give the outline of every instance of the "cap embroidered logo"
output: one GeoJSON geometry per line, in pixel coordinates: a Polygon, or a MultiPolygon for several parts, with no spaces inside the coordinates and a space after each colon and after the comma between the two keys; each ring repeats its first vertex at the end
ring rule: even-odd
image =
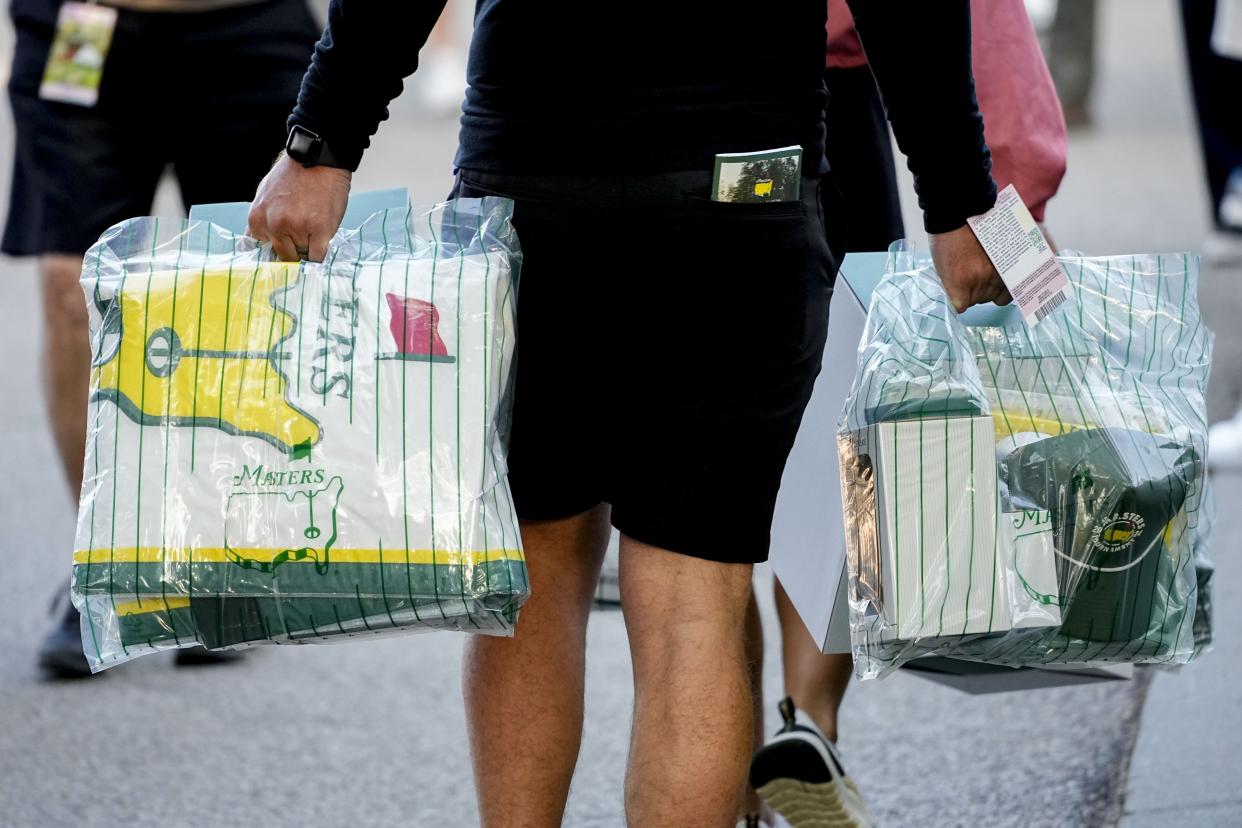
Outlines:
{"type": "MultiPolygon", "coordinates": [[[[1091,535],[1091,547],[1102,552],[1107,556],[1124,551],[1134,546],[1135,542],[1142,534],[1146,526],[1144,518],[1135,512],[1126,512],[1119,515],[1115,515],[1095,526],[1091,535]]],[[[1140,555],[1135,559],[1123,562],[1113,561],[1122,565],[1112,567],[1094,566],[1090,568],[1106,571],[1118,571],[1130,568],[1139,562],[1144,556],[1140,555]]]]}

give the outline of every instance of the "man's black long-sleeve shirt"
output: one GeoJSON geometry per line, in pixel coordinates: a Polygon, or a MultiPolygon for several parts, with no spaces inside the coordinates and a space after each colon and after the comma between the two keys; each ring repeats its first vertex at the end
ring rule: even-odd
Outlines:
{"type": "MultiPolygon", "coordinates": [[[[801,144],[808,166],[823,158],[825,94],[824,87],[826,0],[801,0],[764,4],[693,0],[634,0],[616,5],[570,0],[478,0],[456,165],[468,169],[555,175],[651,173],[711,168],[716,153],[754,151],[801,144]]],[[[929,232],[945,232],[991,207],[996,195],[971,73],[969,0],[851,0],[851,6],[899,143],[909,160],[929,232]]],[[[418,52],[443,8],[445,0],[332,0],[327,28],[317,46],[290,122],[320,133],[341,161],[354,167],[418,60],[418,52]]]]}

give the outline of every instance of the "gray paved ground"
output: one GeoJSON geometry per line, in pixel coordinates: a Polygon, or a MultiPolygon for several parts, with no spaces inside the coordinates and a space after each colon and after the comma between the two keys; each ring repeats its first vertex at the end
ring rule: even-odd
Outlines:
{"type": "MultiPolygon", "coordinates": [[[[42,683],[33,666],[50,591],[66,577],[71,535],[69,511],[35,393],[37,292],[30,265],[0,261],[6,292],[0,338],[0,383],[7,404],[0,411],[0,571],[5,586],[0,604],[0,826],[380,825],[406,821],[421,825],[469,826],[475,823],[472,783],[464,745],[457,663],[461,637],[443,634],[339,646],[260,649],[240,665],[190,672],[174,670],[169,657],[149,657],[83,683],[42,683]]],[[[1131,750],[1138,739],[1128,810],[1132,826],[1240,824],[1237,771],[1229,760],[1242,733],[1237,691],[1229,680],[1241,655],[1233,635],[1239,613],[1227,604],[1242,582],[1229,537],[1242,528],[1242,517],[1224,507],[1219,535],[1221,646],[1204,664],[1155,679],[1139,729],[1148,680],[984,698],[970,697],[903,675],[851,689],[844,714],[843,747],[877,815],[889,826],[1101,826],[1121,816],[1131,750]]],[[[1207,226],[1173,10],[1165,0],[1105,1],[1096,128],[1073,134],[1070,174],[1049,218],[1061,243],[1095,253],[1198,249],[1207,226]]],[[[585,745],[566,824],[576,826],[619,826],[622,768],[627,735],[630,675],[620,615],[603,611],[591,625],[585,745]]],[[[421,120],[414,105],[399,103],[359,177],[360,187],[405,184],[426,201],[447,191],[454,126],[421,120]]],[[[1229,273],[1208,272],[1202,289],[1208,318],[1219,333],[1217,371],[1211,404],[1214,418],[1231,412],[1242,383],[1236,320],[1242,301],[1229,273]]],[[[769,648],[767,690],[779,693],[774,647],[769,648]]],[[[1236,502],[1240,481],[1221,480],[1223,503],[1236,502]]],[[[8,156],[11,130],[0,123],[0,154],[8,156]]]]}
{"type": "MultiPolygon", "coordinates": [[[[1218,640],[1214,651],[1200,663],[1187,666],[1177,673],[1158,674],[1148,692],[1139,737],[1132,763],[1122,828],[1156,828],[1174,823],[1195,828],[1234,828],[1242,823],[1242,774],[1236,765],[1237,741],[1242,735],[1242,686],[1238,682],[1238,665],[1242,660],[1242,644],[1236,633],[1242,623],[1242,606],[1236,598],[1242,591],[1242,569],[1226,536],[1237,521],[1223,521],[1217,543],[1216,626],[1218,640]]],[[[1218,478],[1217,499],[1223,508],[1242,497],[1242,477],[1218,478]]]]}

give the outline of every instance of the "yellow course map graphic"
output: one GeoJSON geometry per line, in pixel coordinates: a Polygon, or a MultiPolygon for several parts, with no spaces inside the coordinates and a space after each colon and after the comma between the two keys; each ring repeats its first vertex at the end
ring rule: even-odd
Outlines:
{"type": "Polygon", "coordinates": [[[296,284],[301,272],[299,264],[269,263],[241,269],[213,271],[167,271],[144,275],[130,274],[115,300],[105,307],[102,339],[94,370],[95,399],[110,399],[137,423],[216,428],[228,433],[260,438],[287,453],[296,456],[318,442],[322,431],[316,421],[287,402],[287,378],[280,365],[291,356],[281,351],[281,344],[295,331],[295,317],[275,305],[275,296],[296,284]]]}

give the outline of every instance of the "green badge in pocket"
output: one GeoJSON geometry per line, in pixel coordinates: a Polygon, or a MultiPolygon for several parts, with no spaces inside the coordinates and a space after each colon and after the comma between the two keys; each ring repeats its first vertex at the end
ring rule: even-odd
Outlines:
{"type": "Polygon", "coordinates": [[[117,19],[117,9],[91,3],[67,2],[60,7],[55,34],[39,91],[40,98],[88,107],[94,106],[97,101],[106,58],[111,42],[117,19]]]}

